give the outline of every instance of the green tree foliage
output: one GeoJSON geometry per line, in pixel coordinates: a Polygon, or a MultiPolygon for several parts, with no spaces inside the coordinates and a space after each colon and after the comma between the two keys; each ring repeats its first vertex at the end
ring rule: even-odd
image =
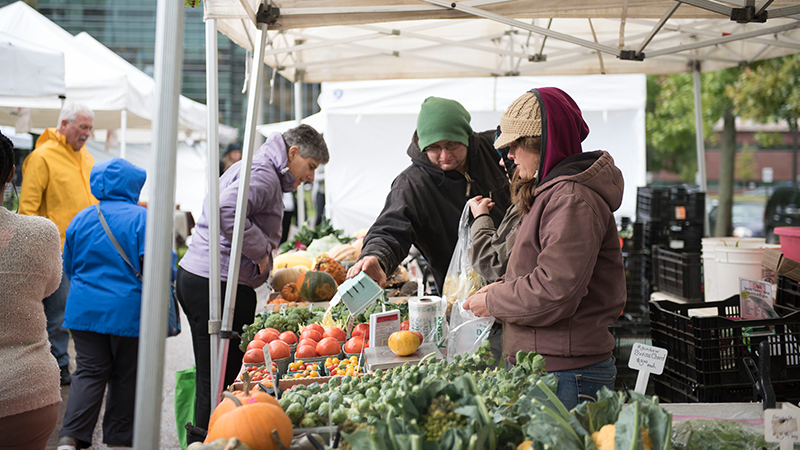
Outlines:
{"type": "Polygon", "coordinates": [[[755,150],[749,145],[745,144],[736,159],[735,170],[736,179],[740,181],[755,181],[759,175],[757,172],[757,164],[755,160],[755,150]]]}
{"type": "Polygon", "coordinates": [[[755,120],[760,123],[773,122],[782,119],[787,121],[792,130],[797,129],[800,116],[800,53],[789,56],[762,61],[745,70],[737,83],[730,86],[726,89],[726,94],[734,100],[737,114],[742,118],[755,120]]]}

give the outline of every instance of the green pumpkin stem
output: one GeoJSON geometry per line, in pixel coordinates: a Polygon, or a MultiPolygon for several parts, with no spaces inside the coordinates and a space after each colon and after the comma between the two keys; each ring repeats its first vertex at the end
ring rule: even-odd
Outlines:
{"type": "Polygon", "coordinates": [[[282,450],[288,450],[281,441],[277,432],[277,430],[273,429],[272,431],[272,435],[279,448],[282,450]]]}
{"type": "Polygon", "coordinates": [[[241,407],[242,405],[241,401],[235,396],[231,393],[227,391],[225,391],[221,394],[225,397],[232,400],[237,407],[241,407]]]}

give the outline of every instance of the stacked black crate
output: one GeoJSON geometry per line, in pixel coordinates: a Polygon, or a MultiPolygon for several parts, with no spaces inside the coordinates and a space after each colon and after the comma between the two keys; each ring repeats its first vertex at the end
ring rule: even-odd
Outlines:
{"type": "Polygon", "coordinates": [[[659,188],[639,187],[637,195],[637,221],[642,224],[644,239],[643,246],[645,277],[651,286],[650,292],[657,290],[668,293],[687,300],[702,300],[702,279],[701,248],[705,210],[705,193],[679,187],[659,188]]]}

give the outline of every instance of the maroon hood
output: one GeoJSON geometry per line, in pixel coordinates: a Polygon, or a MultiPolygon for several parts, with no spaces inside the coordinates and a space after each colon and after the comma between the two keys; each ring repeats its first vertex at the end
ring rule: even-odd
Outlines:
{"type": "Polygon", "coordinates": [[[581,143],[588,135],[590,129],[582,117],[581,110],[570,96],[560,89],[551,87],[530,90],[538,97],[541,109],[542,125],[542,139],[540,165],[538,180],[543,180],[552,169],[566,157],[582,153],[582,147],[581,143]]]}

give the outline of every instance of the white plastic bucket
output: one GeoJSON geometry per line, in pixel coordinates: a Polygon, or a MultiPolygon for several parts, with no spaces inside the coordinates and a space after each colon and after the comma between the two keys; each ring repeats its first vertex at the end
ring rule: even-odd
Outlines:
{"type": "Polygon", "coordinates": [[[702,238],[701,256],[703,265],[704,280],[704,295],[705,301],[714,301],[718,299],[716,285],[716,270],[715,247],[728,238],[702,238]]]}
{"type": "Polygon", "coordinates": [[[706,300],[716,301],[725,299],[731,296],[739,294],[740,290],[739,278],[744,278],[760,280],[763,272],[761,264],[765,248],[779,248],[777,244],[766,244],[764,238],[716,238],[720,239],[714,247],[714,272],[705,272],[705,277],[714,277],[711,281],[712,292],[710,294],[706,289],[706,300]]]}

